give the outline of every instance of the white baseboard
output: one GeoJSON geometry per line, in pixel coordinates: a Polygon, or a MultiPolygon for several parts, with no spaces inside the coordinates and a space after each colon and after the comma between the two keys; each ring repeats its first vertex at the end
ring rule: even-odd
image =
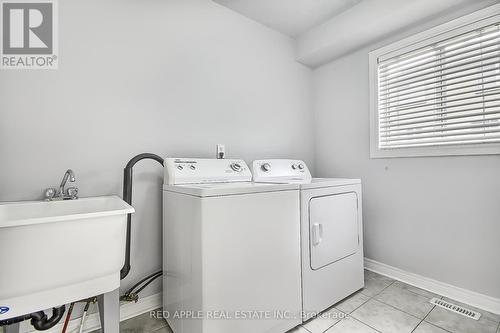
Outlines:
{"type": "Polygon", "coordinates": [[[384,264],[368,258],[365,258],[364,263],[366,269],[389,277],[417,287],[452,299],[493,313],[500,314],[500,299],[496,298],[458,287],[403,270],[395,267],[384,264]]]}
{"type": "MultiPolygon", "coordinates": [[[[156,294],[139,299],[137,303],[123,303],[120,308],[120,320],[122,321],[156,309],[162,307],[162,296],[161,292],[156,294]]],[[[95,312],[88,315],[85,321],[83,332],[90,332],[100,328],[99,314],[95,312]]],[[[67,333],[74,333],[79,331],[81,320],[81,318],[76,318],[71,320],[68,326],[67,333]]],[[[25,321],[21,325],[20,333],[29,333],[36,332],[29,323],[29,321],[25,321]]],[[[58,333],[62,331],[62,327],[64,322],[64,317],[60,323],[49,330],[44,331],[50,333],[58,333]]]]}

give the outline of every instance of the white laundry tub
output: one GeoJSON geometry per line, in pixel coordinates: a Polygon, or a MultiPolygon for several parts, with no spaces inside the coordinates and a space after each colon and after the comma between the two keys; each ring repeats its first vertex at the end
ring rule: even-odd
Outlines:
{"type": "Polygon", "coordinates": [[[117,196],[106,196],[64,201],[36,202],[20,202],[0,204],[0,320],[7,319],[109,292],[118,288],[120,284],[120,270],[124,262],[126,239],[126,224],[127,214],[135,212],[133,208],[117,196]]]}

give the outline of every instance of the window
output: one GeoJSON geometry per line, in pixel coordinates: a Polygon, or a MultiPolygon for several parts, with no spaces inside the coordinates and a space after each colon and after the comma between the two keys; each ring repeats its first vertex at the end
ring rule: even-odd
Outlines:
{"type": "Polygon", "coordinates": [[[370,53],[371,91],[371,157],[422,156],[476,154],[500,154],[500,14],[500,7],[497,5],[454,21],[405,40],[370,53]]]}

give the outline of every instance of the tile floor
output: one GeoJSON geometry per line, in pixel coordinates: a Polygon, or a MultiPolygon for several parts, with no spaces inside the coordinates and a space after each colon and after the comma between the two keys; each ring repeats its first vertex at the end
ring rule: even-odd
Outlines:
{"type": "MultiPolygon", "coordinates": [[[[437,307],[429,303],[431,298],[440,296],[369,271],[365,271],[365,288],[327,310],[333,315],[311,320],[287,333],[290,333],[400,333],[500,333],[500,316],[467,306],[468,308],[479,311],[482,315],[479,321],[473,320],[437,307]],[[333,319],[343,316],[345,319],[333,319]]],[[[121,324],[121,332],[130,333],[150,332],[159,333],[173,333],[166,323],[157,319],[150,319],[148,313],[128,320],[121,324]]]]}
{"type": "MultiPolygon", "coordinates": [[[[437,307],[429,303],[430,299],[434,297],[443,298],[430,292],[429,292],[386,277],[369,271],[365,271],[365,288],[341,302],[333,306],[329,311],[341,311],[347,315],[345,319],[317,324],[321,319],[315,319],[292,331],[294,333],[332,333],[341,332],[348,333],[353,332],[368,333],[372,332],[395,333],[500,333],[500,316],[465,305],[467,307],[482,313],[480,320],[476,321],[437,307]]],[[[453,302],[461,305],[465,304],[453,302]]]]}
{"type": "MultiPolygon", "coordinates": [[[[494,314],[465,305],[465,306],[482,314],[479,321],[473,320],[432,305],[428,301],[433,297],[442,297],[429,292],[403,283],[369,271],[365,271],[365,288],[327,310],[332,316],[313,319],[287,333],[375,333],[379,332],[388,333],[500,333],[500,315],[494,314]],[[342,319],[333,319],[339,317],[346,317],[342,319]]],[[[120,326],[121,333],[173,333],[164,320],[151,318],[149,312],[122,322],[120,326]]],[[[464,304],[453,302],[460,305],[464,304]]]]}

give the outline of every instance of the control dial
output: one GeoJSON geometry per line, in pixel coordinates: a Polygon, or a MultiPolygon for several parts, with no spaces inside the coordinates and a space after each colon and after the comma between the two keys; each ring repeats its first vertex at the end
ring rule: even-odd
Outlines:
{"type": "Polygon", "coordinates": [[[269,172],[271,169],[271,165],[268,163],[264,163],[263,165],[262,163],[261,169],[265,172],[269,172]]]}
{"type": "Polygon", "coordinates": [[[302,170],[304,169],[304,165],[303,164],[299,164],[298,167],[301,171],[302,170]]]}
{"type": "Polygon", "coordinates": [[[242,167],[241,164],[235,162],[230,165],[231,169],[236,172],[240,172],[242,171],[242,167]]]}

